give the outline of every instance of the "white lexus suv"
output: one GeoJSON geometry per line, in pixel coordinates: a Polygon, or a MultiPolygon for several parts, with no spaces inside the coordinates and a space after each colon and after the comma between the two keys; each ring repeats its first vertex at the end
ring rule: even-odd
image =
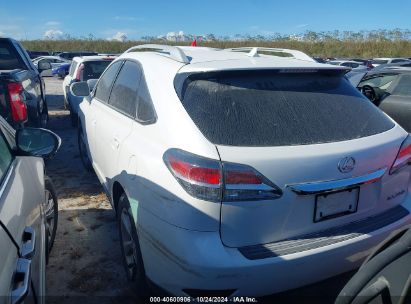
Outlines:
{"type": "Polygon", "coordinates": [[[352,86],[344,76],[347,68],[317,63],[304,53],[284,49],[246,48],[225,50],[195,47],[177,47],[157,45],[143,45],[131,48],[109,65],[90,94],[86,81],[71,85],[72,94],[85,97],[80,105],[79,148],[84,164],[94,169],[117,213],[121,246],[128,277],[137,280],[142,287],[145,278],[172,294],[189,296],[208,295],[227,297],[240,295],[259,296],[283,291],[319,281],[356,268],[379,242],[411,221],[410,172],[411,136],[352,86]],[[277,56],[286,52],[290,57],[277,56]]]}

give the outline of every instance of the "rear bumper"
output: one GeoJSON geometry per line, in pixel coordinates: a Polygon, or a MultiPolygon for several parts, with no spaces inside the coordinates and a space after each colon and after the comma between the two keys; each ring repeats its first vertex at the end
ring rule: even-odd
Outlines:
{"type": "MultiPolygon", "coordinates": [[[[317,282],[357,268],[378,244],[395,231],[406,225],[411,223],[411,213],[406,214],[400,219],[376,230],[337,243],[303,251],[269,258],[253,259],[246,258],[237,248],[230,248],[223,245],[220,238],[219,232],[199,232],[182,229],[164,222],[142,208],[139,213],[144,221],[140,223],[138,229],[141,248],[147,275],[150,280],[172,294],[185,296],[184,289],[216,290],[236,290],[232,295],[257,296],[267,295],[292,289],[317,282]]],[[[408,204],[401,205],[407,210],[411,212],[411,201],[407,200],[408,204]]]]}

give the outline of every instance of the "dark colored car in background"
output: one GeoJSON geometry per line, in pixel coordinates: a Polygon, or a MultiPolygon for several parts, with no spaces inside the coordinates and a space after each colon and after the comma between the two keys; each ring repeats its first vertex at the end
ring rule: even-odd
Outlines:
{"type": "Polygon", "coordinates": [[[28,54],[19,42],[10,38],[0,38],[0,115],[4,117],[8,123],[15,128],[19,127],[26,122],[32,126],[46,127],[48,120],[48,110],[45,93],[45,84],[40,74],[43,71],[51,69],[51,64],[46,61],[40,60],[37,67],[32,62],[28,54]]]}
{"type": "Polygon", "coordinates": [[[33,59],[34,59],[41,56],[49,56],[50,54],[49,52],[45,51],[27,51],[27,52],[32,60],[33,59]]]}
{"type": "Polygon", "coordinates": [[[70,67],[71,64],[69,63],[65,63],[67,64],[63,64],[57,67],[52,69],[52,75],[55,76],[56,76],[62,79],[67,75],[68,75],[70,67]]]}
{"type": "Polygon", "coordinates": [[[63,52],[56,55],[60,56],[60,57],[68,60],[72,60],[74,57],[89,56],[93,56],[99,54],[95,52],[81,51],[76,51],[74,52],[63,52]]]}
{"type": "Polygon", "coordinates": [[[367,98],[401,125],[406,131],[411,132],[411,68],[391,68],[389,69],[379,69],[370,71],[363,76],[357,85],[357,87],[367,98]]]}

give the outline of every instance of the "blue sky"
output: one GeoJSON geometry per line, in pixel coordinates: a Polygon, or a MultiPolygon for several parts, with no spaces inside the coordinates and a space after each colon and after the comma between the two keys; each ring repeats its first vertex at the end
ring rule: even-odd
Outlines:
{"type": "Polygon", "coordinates": [[[268,35],[272,33],[289,34],[296,34],[311,30],[315,31],[392,29],[394,28],[411,29],[411,0],[393,0],[383,3],[378,1],[361,0],[329,1],[321,0],[302,1],[272,0],[189,0],[147,0],[143,1],[121,0],[108,1],[72,0],[37,1],[22,0],[18,1],[0,1],[0,36],[12,36],[18,39],[42,39],[46,31],[79,37],[91,34],[99,38],[110,38],[119,33],[125,33],[129,39],[135,39],[146,35],[155,36],[180,31],[198,35],[212,33],[217,35],[254,34],[268,35]]]}

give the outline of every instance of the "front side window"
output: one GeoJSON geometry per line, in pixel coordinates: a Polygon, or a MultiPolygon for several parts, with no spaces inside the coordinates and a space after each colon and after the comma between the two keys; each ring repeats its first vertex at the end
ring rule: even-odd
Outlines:
{"type": "Polygon", "coordinates": [[[392,92],[392,95],[407,96],[411,96],[411,74],[409,75],[402,75],[397,84],[394,88],[392,92]]]}
{"type": "Polygon", "coordinates": [[[141,68],[136,62],[126,61],[121,70],[114,84],[112,92],[110,98],[109,104],[121,112],[126,114],[135,118],[136,108],[138,97],[137,92],[140,81],[141,75],[141,68]]]}
{"type": "Polygon", "coordinates": [[[276,71],[248,71],[242,72],[199,73],[192,75],[185,81],[181,94],[182,103],[190,117],[207,139],[214,144],[233,146],[283,146],[316,144],[343,141],[374,135],[391,129],[395,125],[388,118],[345,79],[342,74],[321,72],[313,73],[280,73],[276,71]]]}
{"type": "Polygon", "coordinates": [[[122,64],[122,61],[116,61],[109,67],[107,69],[98,81],[95,92],[95,97],[101,101],[107,103],[109,99],[112,85],[117,75],[119,69],[122,64]]]}
{"type": "Polygon", "coordinates": [[[73,61],[70,66],[69,73],[69,75],[73,77],[74,75],[74,73],[78,64],[76,61],[73,61]]]}

